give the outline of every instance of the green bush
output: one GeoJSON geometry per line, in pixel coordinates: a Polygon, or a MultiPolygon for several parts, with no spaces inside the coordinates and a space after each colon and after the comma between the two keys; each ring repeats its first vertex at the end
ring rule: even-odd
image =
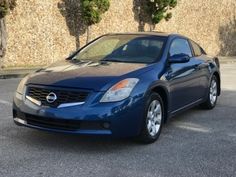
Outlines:
{"type": "Polygon", "coordinates": [[[17,3],[16,4],[16,0],[8,0],[9,4],[9,9],[12,10],[16,7],[17,3]]]}
{"type": "Polygon", "coordinates": [[[8,5],[7,1],[3,0],[0,0],[0,18],[4,18],[8,12],[9,8],[9,3],[8,5]]]}
{"type": "Polygon", "coordinates": [[[159,23],[161,20],[165,19],[167,21],[172,17],[172,13],[168,11],[172,9],[177,6],[177,0],[146,0],[145,6],[144,9],[145,11],[148,15],[154,25],[159,23]]]}
{"type": "Polygon", "coordinates": [[[82,17],[86,24],[89,26],[100,22],[102,18],[101,17],[102,14],[106,12],[109,8],[110,7],[110,3],[109,0],[81,0],[82,17]]]}
{"type": "Polygon", "coordinates": [[[109,9],[110,5],[110,1],[108,0],[80,0],[81,4],[82,18],[84,22],[87,26],[87,38],[86,42],[88,43],[90,40],[90,29],[89,27],[94,24],[98,23],[101,21],[102,17],[101,17],[103,13],[104,13],[109,9]]]}
{"type": "Polygon", "coordinates": [[[0,18],[4,18],[7,14],[9,11],[14,9],[16,5],[16,0],[0,0],[0,18]]]}

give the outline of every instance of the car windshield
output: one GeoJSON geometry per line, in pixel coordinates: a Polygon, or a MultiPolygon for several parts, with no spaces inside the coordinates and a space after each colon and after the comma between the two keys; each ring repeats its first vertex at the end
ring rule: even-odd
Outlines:
{"type": "Polygon", "coordinates": [[[166,38],[161,36],[135,35],[107,35],[109,36],[104,36],[100,38],[83,49],[73,57],[73,60],[77,60],[82,61],[87,60],[96,62],[101,61],[123,62],[136,63],[152,63],[156,61],[160,58],[166,38]]]}

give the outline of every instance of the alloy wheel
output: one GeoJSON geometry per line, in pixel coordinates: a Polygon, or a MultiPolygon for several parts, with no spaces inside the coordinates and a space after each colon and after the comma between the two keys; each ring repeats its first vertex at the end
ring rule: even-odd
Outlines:
{"type": "Polygon", "coordinates": [[[162,116],[162,110],[161,103],[157,100],[153,100],[150,104],[148,109],[147,118],[147,129],[150,135],[154,137],[155,136],[156,136],[159,131],[161,126],[162,116]]]}
{"type": "Polygon", "coordinates": [[[210,86],[210,94],[209,95],[211,104],[214,105],[217,99],[217,84],[215,79],[213,79],[210,86]]]}

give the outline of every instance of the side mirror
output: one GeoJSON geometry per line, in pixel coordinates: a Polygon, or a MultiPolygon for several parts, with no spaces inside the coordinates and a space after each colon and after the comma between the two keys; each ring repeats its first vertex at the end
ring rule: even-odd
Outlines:
{"type": "Polygon", "coordinates": [[[169,59],[169,63],[186,63],[190,60],[190,56],[189,56],[185,54],[178,54],[171,56],[169,59]]]}

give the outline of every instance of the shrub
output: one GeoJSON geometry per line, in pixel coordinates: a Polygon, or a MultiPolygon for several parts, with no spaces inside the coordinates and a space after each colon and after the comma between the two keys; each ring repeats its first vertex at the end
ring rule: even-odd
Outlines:
{"type": "Polygon", "coordinates": [[[100,22],[102,18],[102,14],[106,12],[109,8],[110,7],[110,3],[109,0],[81,0],[81,4],[82,16],[83,19],[88,28],[87,29],[87,43],[89,40],[89,26],[100,22]]]}
{"type": "Polygon", "coordinates": [[[0,0],[0,18],[4,18],[7,14],[9,11],[14,9],[16,5],[16,0],[0,0]]]}
{"type": "Polygon", "coordinates": [[[144,0],[143,7],[143,8],[145,12],[151,20],[152,24],[154,25],[158,24],[161,20],[165,19],[167,22],[172,16],[172,12],[171,14],[170,10],[177,6],[177,0],[144,0]]]}
{"type": "Polygon", "coordinates": [[[5,21],[5,17],[8,13],[9,11],[14,9],[16,5],[16,0],[0,0],[0,35],[1,33],[0,38],[0,59],[5,56],[6,51],[7,39],[7,34],[5,21]]]}

